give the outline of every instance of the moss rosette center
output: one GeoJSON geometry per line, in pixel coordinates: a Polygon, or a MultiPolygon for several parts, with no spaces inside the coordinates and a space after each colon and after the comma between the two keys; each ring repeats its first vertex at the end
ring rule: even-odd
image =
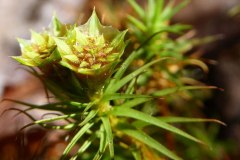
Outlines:
{"type": "Polygon", "coordinates": [[[54,38],[58,48],[59,53],[62,59],[59,63],[65,67],[66,67],[75,72],[85,75],[96,75],[106,73],[113,68],[120,58],[125,48],[124,38],[126,31],[121,32],[115,29],[110,26],[102,26],[95,12],[95,10],[92,15],[88,21],[84,24],[78,27],[74,27],[68,31],[65,37],[54,38]]]}

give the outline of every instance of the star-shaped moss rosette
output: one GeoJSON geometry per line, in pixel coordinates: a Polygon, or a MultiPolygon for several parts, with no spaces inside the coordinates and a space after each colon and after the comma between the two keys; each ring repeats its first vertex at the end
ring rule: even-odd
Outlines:
{"type": "Polygon", "coordinates": [[[92,15],[88,21],[83,25],[74,27],[73,29],[68,31],[66,37],[59,37],[54,39],[57,45],[57,47],[62,59],[60,62],[61,65],[68,68],[73,71],[81,75],[94,76],[98,76],[103,73],[109,75],[109,71],[111,72],[116,63],[118,63],[121,56],[125,48],[124,37],[125,37],[126,31],[121,32],[116,29],[109,26],[102,26],[97,16],[95,11],[93,11],[92,15]]]}
{"type": "Polygon", "coordinates": [[[24,65],[35,67],[36,66],[38,67],[43,65],[45,62],[58,59],[60,58],[58,54],[55,49],[56,47],[54,40],[50,35],[46,32],[40,34],[33,31],[31,31],[31,40],[18,39],[19,44],[20,44],[22,55],[20,56],[14,56],[13,58],[17,60],[19,62],[24,65]]]}
{"type": "Polygon", "coordinates": [[[43,64],[49,64],[62,58],[60,56],[56,49],[56,44],[54,40],[54,37],[62,36],[66,34],[67,27],[68,26],[63,24],[54,16],[51,23],[50,27],[46,30],[41,33],[38,33],[34,31],[31,31],[31,40],[18,39],[19,44],[20,44],[22,55],[20,56],[13,56],[14,60],[15,59],[22,64],[27,66],[36,67],[41,67],[45,65],[43,64]]]}

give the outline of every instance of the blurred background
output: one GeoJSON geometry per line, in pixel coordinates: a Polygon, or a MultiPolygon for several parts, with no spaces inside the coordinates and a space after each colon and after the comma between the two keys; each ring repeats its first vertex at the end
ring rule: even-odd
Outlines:
{"type": "MultiPolygon", "coordinates": [[[[217,60],[215,65],[209,65],[210,71],[205,81],[210,85],[215,85],[225,90],[222,92],[218,91],[214,92],[212,98],[207,100],[203,112],[210,117],[216,117],[225,122],[228,127],[221,127],[217,135],[217,139],[222,142],[230,142],[229,150],[222,151],[225,155],[216,159],[240,159],[240,14],[235,13],[233,8],[240,5],[240,0],[192,0],[189,5],[173,18],[173,22],[178,22],[190,24],[195,28],[198,37],[213,35],[219,35],[222,37],[213,43],[202,46],[200,50],[203,57],[207,59],[217,60]]],[[[40,104],[46,101],[44,91],[39,81],[21,68],[19,64],[9,57],[15,55],[20,55],[20,49],[16,40],[17,37],[30,39],[30,29],[37,31],[43,30],[50,22],[53,14],[56,14],[63,23],[83,23],[90,13],[94,5],[99,14],[103,23],[114,26],[119,28],[123,27],[119,20],[113,19],[109,13],[114,12],[120,19],[125,17],[128,10],[123,0],[93,0],[89,1],[81,0],[40,0],[27,0],[20,2],[5,0],[0,0],[0,98],[8,98],[40,104]]],[[[6,160],[29,159],[47,159],[51,154],[57,159],[66,145],[64,141],[59,140],[64,134],[64,132],[51,132],[35,127],[30,128],[19,134],[19,129],[25,125],[31,122],[25,115],[16,115],[16,111],[3,112],[10,108],[24,109],[23,107],[10,102],[3,101],[0,105],[0,159],[6,160]],[[41,154],[41,158],[36,157],[41,154]],[[49,143],[42,143],[44,141],[49,143]]],[[[40,118],[44,113],[44,111],[33,111],[32,113],[36,118],[40,118]]],[[[144,3],[144,0],[140,0],[139,3],[144,3]]]]}

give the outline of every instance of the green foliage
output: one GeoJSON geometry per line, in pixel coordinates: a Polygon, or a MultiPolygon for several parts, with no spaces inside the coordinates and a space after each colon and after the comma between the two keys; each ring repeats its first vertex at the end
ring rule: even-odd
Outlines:
{"type": "Polygon", "coordinates": [[[46,128],[55,129],[76,130],[76,134],[71,138],[68,145],[64,151],[61,159],[103,159],[151,159],[145,156],[147,151],[158,157],[165,157],[177,160],[181,159],[175,151],[171,151],[165,144],[164,140],[154,137],[154,131],[149,131],[148,126],[157,127],[159,132],[166,131],[199,144],[206,144],[203,141],[177,127],[173,123],[213,122],[220,123],[222,122],[212,119],[175,117],[171,116],[160,117],[159,111],[151,115],[144,111],[144,107],[153,108],[152,104],[164,98],[168,100],[169,96],[179,93],[188,93],[192,90],[217,88],[203,85],[186,85],[180,81],[183,71],[183,64],[190,64],[198,66],[207,71],[207,66],[200,60],[187,57],[183,54],[195,45],[196,41],[182,38],[178,39],[171,39],[169,33],[180,34],[189,29],[189,25],[176,24],[170,25],[171,18],[182,8],[189,2],[185,1],[176,6],[172,1],[165,5],[164,0],[148,0],[146,11],[134,0],[128,0],[129,3],[137,13],[138,18],[128,15],[130,34],[130,44],[138,45],[138,48],[126,52],[124,38],[127,32],[126,30],[121,32],[109,26],[102,26],[95,11],[86,23],[80,26],[72,25],[64,25],[54,16],[50,30],[40,33],[32,32],[31,42],[19,39],[22,55],[14,58],[22,64],[32,67],[37,67],[39,71],[33,69],[32,73],[42,81],[47,90],[53,94],[58,102],[41,105],[36,105],[15,101],[30,108],[22,112],[33,119],[34,123],[46,128]],[[168,81],[167,85],[156,88],[150,92],[140,89],[149,83],[155,72],[165,76],[159,77],[168,81]],[[55,115],[51,118],[36,120],[27,113],[30,109],[41,109],[61,112],[61,115],[55,115]],[[172,73],[168,67],[177,64],[177,72],[172,73]],[[61,126],[52,123],[63,119],[67,123],[61,126]],[[78,151],[72,155],[70,151],[79,143],[78,151]],[[135,65],[139,60],[145,62],[134,70],[135,65]],[[120,62],[123,53],[128,56],[120,62]],[[141,78],[146,80],[141,83],[137,80],[141,78]]]}

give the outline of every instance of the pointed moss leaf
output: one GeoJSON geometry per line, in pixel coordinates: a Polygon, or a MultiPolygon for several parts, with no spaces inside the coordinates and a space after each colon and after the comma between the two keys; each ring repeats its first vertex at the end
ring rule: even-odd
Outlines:
{"type": "MultiPolygon", "coordinates": [[[[208,122],[217,123],[225,126],[227,125],[223,122],[216,119],[212,119],[196,118],[180,117],[155,117],[162,121],[168,123],[199,123],[208,122]]],[[[145,122],[139,120],[132,122],[132,125],[138,128],[143,128],[152,124],[145,122]]]]}
{"type": "Polygon", "coordinates": [[[90,120],[91,120],[97,115],[98,111],[99,110],[91,110],[88,114],[86,118],[80,123],[79,122],[79,126],[81,126],[85,125],[85,124],[90,122],[90,120]]]}
{"type": "Polygon", "coordinates": [[[48,49],[53,48],[54,45],[55,47],[55,42],[52,36],[48,35],[47,44],[47,48],[50,48],[48,49]]]}
{"type": "Polygon", "coordinates": [[[172,159],[175,160],[181,160],[181,158],[179,157],[174,153],[161,144],[157,141],[152,138],[143,132],[141,131],[129,129],[122,129],[121,131],[129,136],[130,136],[135,139],[136,139],[141,142],[145,143],[145,144],[161,153],[167,157],[172,159]]]}
{"type": "Polygon", "coordinates": [[[132,6],[135,11],[136,13],[137,11],[137,13],[141,18],[145,17],[145,13],[143,9],[142,9],[140,5],[138,5],[138,3],[134,0],[128,0],[128,3],[132,6]]]}
{"type": "Polygon", "coordinates": [[[152,20],[153,25],[155,25],[155,27],[158,20],[159,17],[160,19],[161,15],[160,13],[162,12],[164,4],[164,0],[156,0],[155,3],[154,16],[152,20]]]}
{"type": "Polygon", "coordinates": [[[149,67],[161,61],[167,59],[165,58],[160,58],[162,59],[158,59],[148,63],[141,67],[135,71],[129,74],[117,82],[116,82],[114,86],[112,86],[111,90],[112,92],[116,92],[118,90],[126,84],[131,80],[136,77],[143,72],[149,67]]]}
{"type": "Polygon", "coordinates": [[[100,47],[104,47],[105,43],[105,40],[103,35],[98,36],[96,39],[96,43],[95,41],[96,45],[98,45],[100,47]]]}
{"type": "Polygon", "coordinates": [[[64,59],[66,59],[72,62],[73,63],[78,64],[79,63],[79,59],[78,58],[75,54],[70,54],[72,55],[65,55],[61,57],[64,59]]]}
{"type": "Polygon", "coordinates": [[[168,18],[169,20],[171,18],[176,14],[187,5],[190,1],[191,0],[183,0],[180,4],[172,8],[172,11],[168,18]]]}
{"type": "Polygon", "coordinates": [[[159,117],[159,119],[167,123],[197,123],[206,122],[210,122],[217,123],[222,125],[226,125],[225,123],[216,119],[199,118],[195,118],[181,117],[159,117]]]}
{"type": "Polygon", "coordinates": [[[158,21],[158,25],[159,27],[159,23],[163,23],[165,21],[169,19],[167,18],[170,18],[173,13],[172,10],[174,3],[174,1],[170,1],[163,10],[160,16],[160,19],[158,21]]]}
{"type": "Polygon", "coordinates": [[[124,50],[125,47],[124,38],[128,30],[126,30],[120,33],[113,39],[111,43],[111,47],[117,49],[118,50],[122,50],[120,51],[124,50]]]}
{"type": "Polygon", "coordinates": [[[30,44],[29,40],[21,39],[22,38],[17,38],[17,40],[19,44],[21,49],[23,49],[28,46],[30,45],[30,44]]]}
{"type": "Polygon", "coordinates": [[[64,61],[60,61],[59,63],[63,66],[72,70],[75,70],[74,66],[70,65],[68,62],[64,61]]]}
{"type": "Polygon", "coordinates": [[[57,111],[55,110],[66,113],[66,111],[73,112],[78,112],[79,110],[80,109],[75,106],[72,106],[68,103],[62,102],[54,103],[42,105],[36,105],[28,103],[15,100],[7,99],[3,99],[5,100],[13,102],[19,104],[30,107],[31,108],[27,110],[36,109],[42,109],[52,111],[57,111]],[[68,106],[67,108],[63,106],[66,104],[68,106]]]}
{"type": "Polygon", "coordinates": [[[147,12],[146,11],[147,15],[146,16],[148,17],[147,20],[148,25],[153,25],[151,24],[153,21],[154,15],[156,11],[155,8],[156,10],[156,5],[155,0],[148,0],[148,4],[147,7],[148,5],[147,12]]]}
{"type": "Polygon", "coordinates": [[[57,37],[62,35],[63,28],[64,26],[55,15],[54,17],[53,15],[52,22],[53,33],[56,37],[57,35],[57,37]]]}
{"type": "Polygon", "coordinates": [[[76,39],[78,43],[81,43],[78,45],[86,45],[88,42],[86,35],[84,35],[76,26],[75,30],[76,34],[76,39]]]}
{"type": "Polygon", "coordinates": [[[154,96],[159,96],[159,97],[163,96],[167,96],[167,95],[175,93],[180,91],[191,90],[206,89],[217,89],[217,87],[213,86],[181,86],[183,87],[178,87],[168,88],[157,91],[152,94],[154,96]]]}
{"type": "Polygon", "coordinates": [[[51,122],[64,119],[72,118],[81,115],[79,114],[73,113],[75,114],[63,115],[54,117],[38,120],[34,122],[34,123],[38,124],[43,123],[51,122]]]}
{"type": "Polygon", "coordinates": [[[47,58],[49,62],[51,62],[61,60],[61,57],[57,49],[56,48],[48,58],[47,58]]]}
{"type": "Polygon", "coordinates": [[[94,160],[101,160],[101,159],[103,155],[102,151],[101,153],[100,150],[98,150],[95,155],[93,159],[94,160]]]}
{"type": "Polygon", "coordinates": [[[201,60],[195,59],[188,59],[184,61],[185,64],[189,64],[198,66],[206,73],[208,73],[209,69],[208,71],[208,66],[203,62],[201,60]]]}
{"type": "Polygon", "coordinates": [[[30,59],[21,57],[22,56],[12,56],[12,58],[16,60],[20,63],[27,66],[32,66],[33,67],[37,65],[30,59]]]}
{"type": "Polygon", "coordinates": [[[106,88],[105,93],[108,94],[114,93],[114,89],[113,91],[112,88],[115,84],[123,75],[127,69],[134,59],[142,54],[144,50],[142,49],[139,50],[132,52],[133,53],[128,56],[128,57],[123,63],[115,74],[113,78],[112,78],[110,82],[106,88]]]}
{"type": "Polygon", "coordinates": [[[106,130],[104,128],[103,123],[100,127],[100,134],[99,132],[100,136],[100,140],[99,149],[100,153],[104,153],[105,150],[108,144],[107,143],[108,139],[107,141],[107,137],[106,130]]]}
{"type": "Polygon", "coordinates": [[[33,61],[36,65],[37,66],[43,65],[42,64],[44,60],[38,56],[35,57],[31,59],[33,60],[33,61]]]}
{"type": "Polygon", "coordinates": [[[136,18],[135,18],[132,16],[128,15],[127,17],[130,22],[136,27],[143,32],[146,32],[147,30],[147,29],[143,22],[142,22],[136,18]]]}
{"type": "Polygon", "coordinates": [[[99,69],[101,66],[101,64],[95,64],[90,67],[93,69],[99,69]]]}
{"type": "Polygon", "coordinates": [[[91,36],[95,36],[99,35],[99,30],[101,26],[101,24],[97,16],[95,9],[94,9],[90,18],[86,24],[89,26],[89,35],[91,36]]]}
{"type": "Polygon", "coordinates": [[[89,65],[89,63],[85,61],[82,61],[80,65],[81,68],[83,68],[89,65]]]}
{"type": "Polygon", "coordinates": [[[141,151],[137,150],[139,149],[135,149],[131,151],[132,154],[135,160],[142,160],[142,156],[141,151]]]}
{"type": "Polygon", "coordinates": [[[78,68],[77,72],[83,74],[88,75],[92,75],[96,74],[96,71],[92,69],[78,68]]]}
{"type": "Polygon", "coordinates": [[[94,141],[96,138],[96,134],[92,134],[89,139],[87,139],[79,149],[77,155],[78,156],[86,151],[89,147],[94,141]]]}
{"type": "Polygon", "coordinates": [[[88,123],[84,125],[77,133],[72,139],[69,143],[65,150],[64,150],[63,154],[62,159],[66,159],[67,156],[70,151],[81,137],[93,126],[93,123],[88,123]]]}
{"type": "Polygon", "coordinates": [[[65,42],[62,40],[58,38],[54,38],[55,41],[57,45],[57,47],[61,56],[68,55],[72,55],[73,54],[71,49],[69,45],[65,42]]]}
{"type": "Polygon", "coordinates": [[[32,43],[36,44],[40,46],[47,45],[45,44],[46,42],[43,36],[40,34],[32,30],[31,31],[31,39],[32,43]]]}
{"type": "Polygon", "coordinates": [[[26,57],[30,59],[32,59],[36,57],[39,57],[39,53],[32,51],[28,51],[30,52],[23,52],[24,57],[26,57]]]}
{"type": "Polygon", "coordinates": [[[113,138],[111,126],[110,122],[108,117],[102,117],[101,119],[103,123],[104,128],[105,128],[107,138],[107,142],[109,143],[107,143],[109,147],[109,150],[111,159],[115,158],[114,157],[114,149],[113,138]]]}
{"type": "Polygon", "coordinates": [[[164,129],[174,133],[182,136],[186,138],[196,142],[198,143],[205,144],[202,141],[196,138],[181,130],[158,119],[158,118],[151,116],[147,114],[133,109],[127,108],[114,107],[112,111],[111,112],[113,115],[127,117],[132,118],[146,122],[164,129]]]}
{"type": "Polygon", "coordinates": [[[130,82],[128,86],[127,87],[126,92],[125,90],[125,94],[133,94],[135,89],[136,82],[137,78],[133,78],[130,82]]]}
{"type": "Polygon", "coordinates": [[[150,97],[145,97],[143,98],[135,98],[132,100],[130,100],[124,103],[117,107],[122,107],[131,108],[137,106],[141,104],[149,101],[153,99],[150,97]]]}
{"type": "Polygon", "coordinates": [[[129,94],[116,93],[114,94],[107,94],[103,96],[102,100],[105,101],[113,100],[124,99],[140,98],[152,98],[152,96],[148,95],[143,95],[129,94]]]}
{"type": "Polygon", "coordinates": [[[169,3],[165,8],[162,13],[162,17],[164,19],[162,19],[163,21],[171,19],[175,14],[176,14],[190,2],[190,0],[183,0],[180,4],[174,7],[173,8],[174,4],[174,1],[170,1],[169,3]]]}

